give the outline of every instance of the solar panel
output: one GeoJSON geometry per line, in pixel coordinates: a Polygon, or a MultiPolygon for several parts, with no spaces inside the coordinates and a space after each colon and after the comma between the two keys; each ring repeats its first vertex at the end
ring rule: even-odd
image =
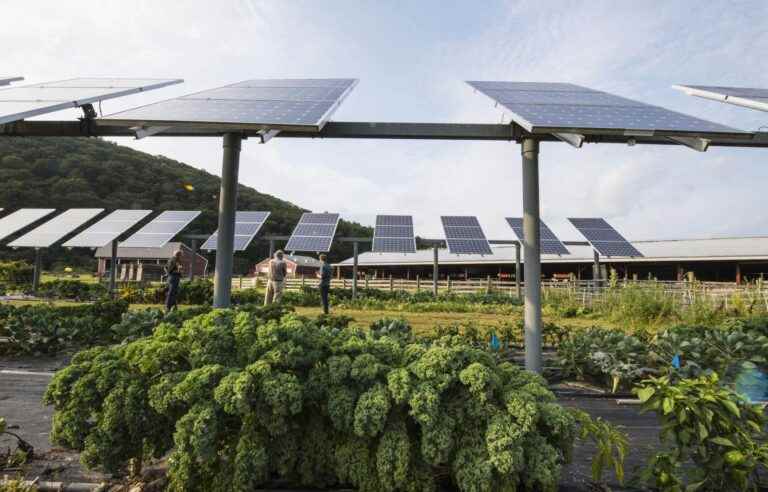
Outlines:
{"type": "Polygon", "coordinates": [[[340,217],[338,213],[304,213],[284,248],[289,251],[329,252],[330,248],[340,217]]]}
{"type": "Polygon", "coordinates": [[[162,247],[172,239],[202,212],[199,211],[165,211],[159,215],[126,240],[120,243],[119,247],[134,247],[157,248],[162,247]]]}
{"type": "Polygon", "coordinates": [[[689,95],[710,99],[763,111],[768,111],[768,89],[719,86],[681,85],[673,86],[683,91],[689,95]]]}
{"type": "Polygon", "coordinates": [[[379,253],[391,252],[396,253],[415,253],[416,248],[412,216],[406,215],[377,215],[374,233],[373,246],[372,251],[379,253]]]}
{"type": "Polygon", "coordinates": [[[442,223],[450,253],[455,254],[493,254],[489,244],[476,217],[472,216],[441,216],[442,223]]]}
{"type": "MultiPolygon", "coordinates": [[[[542,220],[540,220],[540,246],[542,254],[561,255],[571,254],[564,245],[554,234],[542,220]]],[[[518,217],[506,218],[508,223],[515,233],[518,239],[522,242],[524,241],[523,218],[518,217]]]]}
{"type": "Polygon", "coordinates": [[[99,123],[106,125],[133,126],[177,126],[210,127],[229,130],[242,129],[265,129],[319,131],[356,84],[357,79],[256,79],[237,83],[139,107],[100,118],[99,123]]]}
{"type": "Polygon", "coordinates": [[[16,121],[39,115],[82,106],[88,104],[141,92],[155,89],[182,82],[182,79],[128,79],[106,78],[79,78],[60,81],[13,87],[0,90],[0,124],[16,121]]]}
{"type": "Polygon", "coordinates": [[[744,132],[722,125],[618,96],[572,84],[556,83],[467,81],[469,85],[489,97],[512,113],[512,119],[530,133],[626,134],[643,134],[672,136],[731,137],[745,136],[744,132]]]}
{"type": "Polygon", "coordinates": [[[0,86],[8,85],[16,81],[20,81],[24,79],[23,77],[17,76],[0,75],[0,86]]]}
{"type": "Polygon", "coordinates": [[[0,240],[4,239],[10,236],[33,223],[55,212],[55,209],[33,209],[20,209],[0,219],[0,240]]]}
{"type": "MultiPolygon", "coordinates": [[[[235,223],[234,250],[241,251],[245,250],[264,224],[271,212],[251,211],[236,211],[235,223]]],[[[202,246],[201,249],[206,250],[217,250],[218,230],[210,236],[202,246]]]]}
{"type": "Polygon", "coordinates": [[[143,219],[153,211],[150,210],[116,210],[83,231],[63,244],[64,247],[87,247],[96,248],[104,246],[115,240],[143,219]]]}
{"type": "Polygon", "coordinates": [[[97,207],[90,209],[70,209],[48,221],[19,238],[9,244],[10,247],[27,247],[44,248],[49,247],[98,215],[105,210],[97,207]]]}
{"type": "Polygon", "coordinates": [[[602,218],[569,218],[568,220],[573,224],[599,254],[607,257],[616,256],[639,257],[643,256],[638,250],[602,218]]]}

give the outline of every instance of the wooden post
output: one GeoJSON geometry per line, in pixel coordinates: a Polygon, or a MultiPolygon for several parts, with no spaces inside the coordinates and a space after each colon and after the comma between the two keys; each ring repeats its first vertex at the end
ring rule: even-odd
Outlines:
{"type": "Polygon", "coordinates": [[[301,278],[301,287],[304,288],[305,286],[305,277],[302,273],[301,278]]]}
{"type": "Polygon", "coordinates": [[[421,284],[420,275],[417,275],[416,278],[416,291],[419,292],[420,292],[420,288],[421,284]]]}
{"type": "Polygon", "coordinates": [[[452,280],[450,275],[447,275],[447,287],[449,291],[451,290],[452,286],[452,280]]]}
{"type": "Polygon", "coordinates": [[[239,290],[242,290],[243,288],[243,278],[242,274],[239,278],[239,290]]]}
{"type": "Polygon", "coordinates": [[[367,272],[365,274],[365,288],[368,289],[369,287],[369,276],[367,272]]]}
{"type": "Polygon", "coordinates": [[[739,263],[736,263],[736,269],[735,280],[737,285],[741,285],[742,281],[741,268],[739,263]]]}
{"type": "Polygon", "coordinates": [[[345,278],[342,279],[343,283],[343,289],[346,289],[347,287],[347,279],[345,278]]]}
{"type": "Polygon", "coordinates": [[[390,292],[393,292],[394,290],[394,284],[393,277],[390,273],[389,281],[390,279],[390,292]]]}
{"type": "Polygon", "coordinates": [[[487,293],[490,293],[491,289],[492,291],[491,282],[491,277],[489,274],[487,277],[487,285],[486,289],[487,293]]]}

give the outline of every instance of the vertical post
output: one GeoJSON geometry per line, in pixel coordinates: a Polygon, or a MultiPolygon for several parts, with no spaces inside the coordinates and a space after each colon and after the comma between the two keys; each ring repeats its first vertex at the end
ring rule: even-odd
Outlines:
{"type": "Polygon", "coordinates": [[[515,243],[515,252],[516,256],[515,261],[515,284],[516,292],[518,300],[522,300],[521,281],[522,272],[521,265],[521,246],[519,241],[515,243]]]}
{"type": "Polygon", "coordinates": [[[436,242],[433,246],[433,294],[436,298],[438,295],[438,287],[439,265],[438,261],[439,255],[438,245],[436,242]]]}
{"type": "Polygon", "coordinates": [[[234,245],[235,217],[240,150],[242,140],[241,136],[235,133],[226,133],[223,139],[223,154],[222,173],[219,200],[218,232],[215,275],[214,276],[214,308],[229,308],[231,297],[234,245]]]}
{"type": "Polygon", "coordinates": [[[191,239],[191,258],[189,264],[188,280],[194,280],[195,272],[194,273],[196,263],[198,248],[198,239],[191,239]]]}
{"type": "Polygon", "coordinates": [[[353,258],[352,281],[352,299],[355,300],[357,295],[358,269],[358,242],[354,240],[353,245],[353,258]]]}
{"type": "Polygon", "coordinates": [[[117,239],[114,239],[111,243],[111,256],[109,284],[109,293],[113,298],[116,294],[116,289],[117,267],[118,245],[117,239]]]}
{"type": "Polygon", "coordinates": [[[421,284],[420,275],[417,274],[416,279],[416,291],[419,292],[420,292],[421,284]]]}
{"type": "Polygon", "coordinates": [[[36,293],[39,287],[41,273],[42,263],[41,252],[39,248],[35,248],[35,254],[33,274],[32,285],[32,289],[33,293],[36,293]]]}
{"type": "Polygon", "coordinates": [[[600,256],[597,250],[593,250],[593,279],[597,287],[601,279],[600,264],[600,256]]]}
{"type": "Polygon", "coordinates": [[[269,242],[269,258],[273,258],[274,257],[275,249],[275,241],[274,239],[270,239],[269,242]]]}
{"type": "Polygon", "coordinates": [[[522,143],[523,207],[524,252],[525,275],[524,329],[525,333],[525,369],[538,373],[542,372],[541,284],[540,235],[539,182],[538,160],[539,148],[539,142],[531,138],[525,138],[522,143]]]}
{"type": "Polygon", "coordinates": [[[390,274],[389,281],[389,288],[390,292],[393,292],[394,290],[394,283],[392,274],[390,274]]]}

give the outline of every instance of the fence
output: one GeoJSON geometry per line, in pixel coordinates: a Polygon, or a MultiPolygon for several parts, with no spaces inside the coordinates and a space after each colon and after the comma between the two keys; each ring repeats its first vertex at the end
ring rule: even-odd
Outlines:
{"type": "MultiPolygon", "coordinates": [[[[763,304],[768,311],[768,285],[761,282],[741,285],[724,282],[672,281],[638,280],[612,282],[608,281],[573,280],[569,281],[542,281],[542,287],[544,300],[551,296],[566,295],[586,306],[605,301],[609,296],[621,293],[621,289],[629,287],[645,289],[654,295],[671,297],[677,305],[690,305],[700,302],[707,302],[721,304],[727,309],[730,304],[738,302],[763,304]]],[[[438,281],[438,291],[462,294],[492,292],[517,296],[517,287],[514,280],[502,280],[488,277],[484,279],[442,279],[438,281]]],[[[413,292],[433,290],[433,284],[431,279],[378,278],[374,279],[358,279],[358,288],[413,292]]],[[[263,288],[266,281],[263,277],[240,277],[233,279],[233,289],[263,288]]],[[[287,278],[286,290],[299,290],[304,287],[316,287],[317,278],[287,278]]],[[[351,289],[353,280],[344,278],[340,279],[336,278],[331,281],[331,288],[351,289]]],[[[525,287],[521,281],[521,288],[525,287]]]]}

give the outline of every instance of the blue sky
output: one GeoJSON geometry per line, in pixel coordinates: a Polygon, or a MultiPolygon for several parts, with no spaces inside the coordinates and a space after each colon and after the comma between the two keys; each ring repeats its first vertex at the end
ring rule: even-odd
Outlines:
{"type": "MultiPolygon", "coordinates": [[[[495,122],[509,118],[461,81],[479,79],[571,82],[656,104],[742,129],[768,128],[768,114],[693,98],[669,88],[677,82],[768,87],[768,2],[610,2],[606,1],[530,2],[361,1],[347,2],[251,1],[119,2],[24,2],[12,0],[3,4],[0,37],[5,49],[0,72],[20,73],[31,82],[79,76],[182,77],[183,85],[103,104],[106,113],[161,99],[251,78],[272,77],[357,77],[360,83],[333,118],[339,120],[394,121],[495,122]]],[[[245,142],[241,165],[240,182],[317,211],[336,211],[353,220],[370,223],[376,213],[411,213],[421,235],[438,235],[440,214],[477,214],[490,237],[512,238],[503,217],[521,214],[521,177],[519,147],[513,143],[398,141],[305,141],[274,139],[266,145],[245,142]]],[[[567,216],[604,216],[631,239],[768,234],[768,150],[712,149],[703,155],[685,148],[593,145],[577,150],[563,144],[543,144],[541,157],[542,217],[565,239],[579,239],[578,233],[565,222],[567,216]]],[[[221,142],[211,139],[153,139],[116,141],[153,154],[163,154],[219,175],[221,142]]]]}

